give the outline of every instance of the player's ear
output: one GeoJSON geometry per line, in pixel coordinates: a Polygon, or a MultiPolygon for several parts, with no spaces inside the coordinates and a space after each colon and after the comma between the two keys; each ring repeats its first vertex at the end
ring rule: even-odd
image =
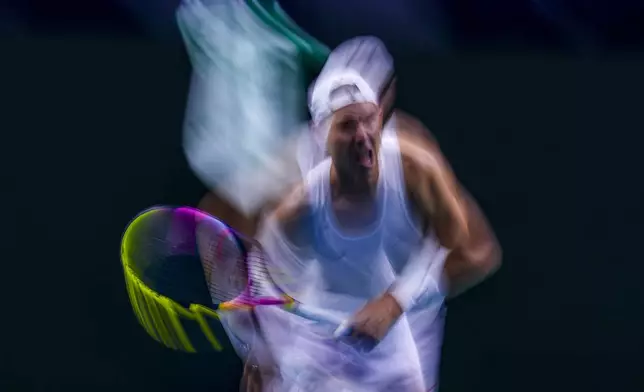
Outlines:
{"type": "Polygon", "coordinates": [[[383,124],[384,111],[382,106],[379,106],[378,115],[378,124],[380,128],[381,126],[382,128],[383,124]]]}

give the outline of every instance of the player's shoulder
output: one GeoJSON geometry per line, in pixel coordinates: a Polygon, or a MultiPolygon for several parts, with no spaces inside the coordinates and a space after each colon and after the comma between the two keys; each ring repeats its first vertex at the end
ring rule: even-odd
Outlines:
{"type": "Polygon", "coordinates": [[[395,118],[396,130],[399,135],[403,135],[403,137],[414,139],[419,142],[429,147],[438,145],[434,136],[428,128],[419,120],[413,116],[401,110],[396,110],[394,114],[395,118]]]}
{"type": "Polygon", "coordinates": [[[408,115],[399,115],[397,112],[397,118],[396,135],[398,142],[403,169],[407,178],[412,182],[419,176],[425,174],[429,174],[439,168],[443,159],[440,149],[437,142],[431,134],[419,121],[408,115]]]}
{"type": "Polygon", "coordinates": [[[303,180],[291,189],[281,201],[274,210],[274,215],[281,221],[285,222],[297,219],[304,216],[309,216],[312,212],[317,199],[315,196],[328,179],[331,163],[330,158],[326,158],[320,162],[305,174],[303,180]]]}
{"type": "Polygon", "coordinates": [[[305,182],[302,182],[291,189],[282,199],[273,210],[271,214],[281,225],[289,225],[298,221],[309,214],[311,210],[310,194],[309,188],[305,182]]]}

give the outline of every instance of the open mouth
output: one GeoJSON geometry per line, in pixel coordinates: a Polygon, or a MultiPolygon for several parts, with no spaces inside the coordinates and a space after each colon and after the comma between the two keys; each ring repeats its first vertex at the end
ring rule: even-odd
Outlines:
{"type": "Polygon", "coordinates": [[[360,166],[364,167],[369,169],[373,167],[374,163],[374,154],[372,149],[370,148],[365,148],[367,149],[363,149],[357,153],[357,160],[360,166]]]}

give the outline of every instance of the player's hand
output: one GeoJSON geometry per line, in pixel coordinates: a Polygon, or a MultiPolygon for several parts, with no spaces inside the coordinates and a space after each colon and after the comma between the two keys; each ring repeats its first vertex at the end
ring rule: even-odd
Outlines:
{"type": "Polygon", "coordinates": [[[270,386],[279,384],[280,378],[280,372],[275,358],[264,341],[260,336],[258,329],[250,349],[246,357],[240,388],[240,392],[262,392],[270,390],[270,386]]]}
{"type": "Polygon", "coordinates": [[[245,364],[241,381],[240,388],[240,392],[262,392],[263,381],[259,366],[248,360],[245,364]]]}
{"type": "Polygon", "coordinates": [[[391,294],[387,293],[378,298],[369,302],[356,314],[352,320],[350,335],[357,338],[368,338],[373,339],[378,342],[383,339],[392,326],[403,313],[402,309],[395,298],[391,294]]]}
{"type": "Polygon", "coordinates": [[[245,362],[240,388],[240,392],[264,392],[268,386],[276,382],[279,377],[277,367],[272,363],[264,363],[260,366],[258,361],[254,358],[253,359],[249,359],[245,362]]]}

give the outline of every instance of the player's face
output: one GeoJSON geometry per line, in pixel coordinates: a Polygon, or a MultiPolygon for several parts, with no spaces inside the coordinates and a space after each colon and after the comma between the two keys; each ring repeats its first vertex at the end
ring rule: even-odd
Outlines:
{"type": "Polygon", "coordinates": [[[382,117],[380,108],[372,103],[356,103],[343,108],[335,112],[331,120],[331,127],[329,135],[329,152],[335,164],[339,169],[356,174],[368,172],[375,167],[380,141],[382,126],[382,117]]]}

